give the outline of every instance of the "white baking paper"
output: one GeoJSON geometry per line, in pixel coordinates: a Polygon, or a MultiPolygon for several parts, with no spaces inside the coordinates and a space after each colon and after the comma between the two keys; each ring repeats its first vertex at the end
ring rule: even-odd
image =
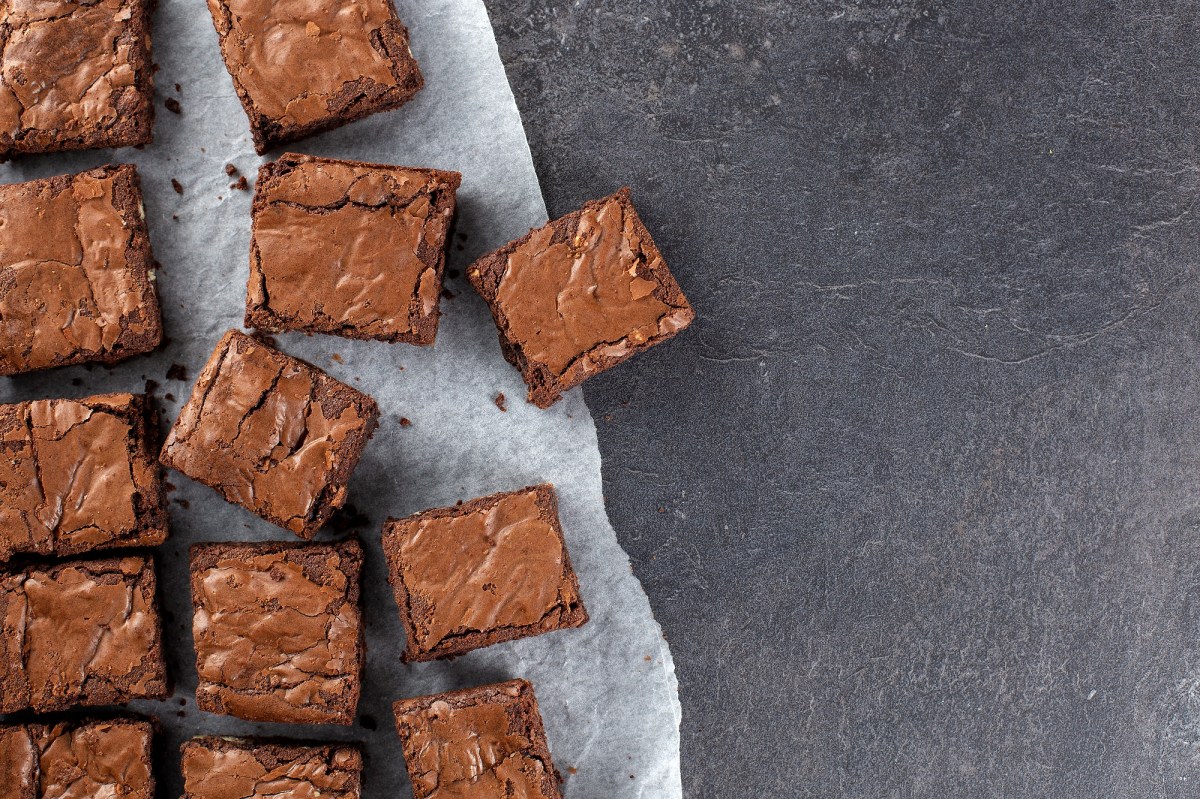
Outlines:
{"type": "MultiPolygon", "coordinates": [[[[363,584],[369,656],[359,724],[351,727],[254,724],[196,711],[186,547],[197,541],[289,539],[289,534],[222,500],[216,493],[173,472],[172,537],[160,553],[160,581],[177,695],[169,702],[139,702],[135,709],[159,716],[167,731],[160,777],[166,798],[180,795],[177,746],[192,734],[283,735],[318,740],[357,740],[366,745],[365,796],[380,799],[408,796],[407,781],[389,707],[394,699],[516,677],[533,681],[568,799],[681,796],[678,725],[681,713],[670,652],[605,514],[595,427],[578,389],[545,412],[526,403],[520,375],[503,360],[487,309],[460,276],[446,284],[457,296],[447,302],[434,349],[288,334],[277,338],[281,347],[374,396],[382,409],[381,424],[350,484],[350,502],[370,520],[359,530],[369,555],[363,584]],[[403,637],[385,575],[378,534],[384,519],[542,481],[557,485],[564,528],[591,620],[584,628],[496,646],[447,662],[406,666],[399,661],[403,637]],[[509,399],[506,413],[492,402],[500,392],[509,399]]],[[[203,0],[160,0],[153,27],[158,112],[154,144],[144,149],[41,156],[0,166],[0,181],[13,182],[89,168],[111,161],[137,163],[142,179],[169,345],[110,369],[76,367],[0,381],[0,402],[139,389],[153,379],[165,418],[173,420],[220,334],[241,324],[247,273],[250,193],[229,188],[228,162],[252,179],[263,160],[254,154],[245,118],[219,56],[216,36],[203,0]],[[167,379],[171,364],[187,366],[187,380],[167,379]],[[163,109],[168,96],[180,100],[181,116],[163,109]]],[[[292,149],[317,155],[459,170],[464,176],[450,267],[460,271],[477,256],[545,222],[546,212],[517,109],[498,54],[487,13],[481,0],[398,0],[427,87],[407,106],[295,144],[292,149]]]]}

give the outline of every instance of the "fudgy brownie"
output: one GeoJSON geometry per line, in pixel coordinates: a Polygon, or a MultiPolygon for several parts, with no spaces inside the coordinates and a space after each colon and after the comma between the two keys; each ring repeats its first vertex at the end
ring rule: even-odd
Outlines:
{"type": "Polygon", "coordinates": [[[253,222],[245,325],[272,332],[289,330],[430,345],[436,337],[447,233],[455,208],[455,193],[461,181],[460,173],[318,158],[290,153],[260,168],[252,209],[253,222]]]}
{"type": "Polygon", "coordinates": [[[384,526],[383,546],[389,567],[389,577],[408,638],[403,658],[407,663],[457,655],[489,645],[583,625],[588,619],[563,538],[553,486],[541,485],[477,499],[458,506],[426,511],[404,519],[389,519],[384,526]]]}
{"type": "Polygon", "coordinates": [[[196,545],[191,548],[191,587],[194,610],[193,631],[198,670],[197,702],[199,709],[255,721],[351,724],[359,699],[364,658],[364,640],[359,601],[362,549],[356,540],[334,544],[261,543],[196,545]]]}
{"type": "Polygon", "coordinates": [[[8,713],[29,708],[42,713],[80,705],[89,706],[123,703],[136,698],[164,698],[169,692],[164,659],[153,559],[145,556],[132,556],[100,560],[81,560],[0,573],[0,712],[8,713]]]}
{"type": "Polygon", "coordinates": [[[233,329],[224,336],[201,373],[160,454],[161,462],[220,492],[227,499],[308,540],[346,499],[347,481],[376,426],[379,412],[373,399],[300,360],[281,353],[233,329]]]}
{"type": "Polygon", "coordinates": [[[20,554],[67,556],[100,549],[159,545],[167,538],[168,524],[160,468],[156,460],[157,417],[147,396],[128,394],[107,394],[78,399],[41,400],[0,406],[0,563],[20,554]]]}
{"type": "Polygon", "coordinates": [[[181,764],[184,783],[184,799],[238,799],[242,797],[277,797],[284,799],[359,799],[361,786],[362,754],[356,746],[344,744],[305,744],[300,742],[208,737],[199,737],[183,743],[181,764]]]}
{"type": "Polygon", "coordinates": [[[157,348],[162,337],[159,306],[154,287],[153,265],[137,170],[132,164],[102,167],[81,173],[0,186],[0,328],[5,332],[0,344],[0,376],[92,361],[111,363],[157,348]]]}
{"type": "Polygon", "coordinates": [[[512,796],[528,799],[561,799],[559,777],[551,758],[532,685],[521,679],[507,682],[395,702],[393,708],[415,799],[493,799],[512,796]]]}
{"type": "Polygon", "coordinates": [[[208,0],[223,56],[238,95],[247,114],[256,149],[260,155],[273,146],[326,130],[380,111],[398,108],[414,96],[423,86],[423,78],[409,48],[409,33],[399,20],[390,0],[343,0],[335,4],[305,0],[285,4],[268,0],[208,0]]]}
{"type": "Polygon", "coordinates": [[[473,263],[466,274],[491,309],[506,359],[520,370],[529,388],[529,400],[544,409],[557,401],[562,393],[643,350],[668,339],[690,324],[695,315],[633,206],[626,187],[610,197],[587,203],[583,208],[530,233],[473,263]]]}
{"type": "Polygon", "coordinates": [[[0,726],[0,795],[8,799],[86,799],[90,797],[109,799],[155,799],[155,790],[152,763],[154,729],[152,722],[131,718],[116,718],[107,720],[61,722],[56,724],[31,724],[0,726]]]}
{"type": "Polygon", "coordinates": [[[152,141],[153,93],[150,29],[151,0],[95,0],[91,2],[9,2],[0,7],[0,163],[15,154],[140,145],[152,141]]]}

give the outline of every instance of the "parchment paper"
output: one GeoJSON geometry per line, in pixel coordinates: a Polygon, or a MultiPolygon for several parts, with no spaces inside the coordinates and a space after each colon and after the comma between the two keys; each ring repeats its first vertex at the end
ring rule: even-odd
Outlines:
{"type": "MultiPolygon", "coordinates": [[[[548,412],[526,404],[519,374],[503,361],[487,309],[462,278],[451,279],[436,347],[429,349],[297,334],[277,337],[281,347],[376,397],[383,411],[381,424],[350,484],[350,501],[368,520],[357,528],[368,552],[363,586],[369,657],[359,723],[353,727],[254,724],[198,712],[194,705],[195,676],[186,548],[196,541],[283,539],[290,534],[222,501],[216,493],[173,472],[172,537],[159,553],[160,582],[177,695],[170,702],[139,702],[134,709],[158,715],[167,730],[160,777],[166,798],[180,795],[177,745],[192,734],[285,735],[316,740],[358,740],[367,746],[366,797],[407,797],[407,780],[389,709],[394,699],[520,676],[533,681],[568,799],[681,796],[678,729],[680,710],[671,655],[604,512],[599,457],[593,421],[577,389],[548,412]],[[557,485],[565,533],[591,619],[585,627],[478,651],[450,662],[404,666],[399,660],[403,640],[378,541],[383,519],[542,481],[557,485]],[[509,400],[504,413],[492,401],[502,391],[509,400]]],[[[218,54],[217,38],[203,0],[160,0],[154,27],[158,116],[154,144],[144,149],[45,156],[0,166],[0,181],[12,182],[131,160],[140,167],[169,344],[161,351],[108,369],[77,367],[0,381],[0,402],[139,389],[153,379],[164,418],[173,421],[200,368],[224,330],[241,325],[248,256],[250,192],[231,190],[223,167],[230,162],[252,179],[263,160],[253,153],[246,120],[218,54]],[[186,381],[167,379],[171,364],[187,366],[186,381]],[[182,116],[163,109],[167,97],[179,99],[182,116]],[[184,187],[182,196],[171,189],[172,177],[184,187]]],[[[545,221],[546,212],[520,120],[498,53],[486,10],[480,0],[398,0],[428,85],[410,105],[292,145],[297,152],[462,171],[457,235],[449,266],[460,271],[477,256],[545,221]]]]}

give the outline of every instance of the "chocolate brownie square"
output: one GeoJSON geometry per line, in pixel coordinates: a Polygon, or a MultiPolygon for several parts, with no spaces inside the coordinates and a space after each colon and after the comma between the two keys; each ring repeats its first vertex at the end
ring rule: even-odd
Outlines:
{"type": "Polygon", "coordinates": [[[447,233],[455,210],[455,194],[462,177],[457,173],[288,154],[260,169],[252,210],[253,222],[245,325],[270,332],[295,331],[431,345],[437,332],[447,233]]]}
{"type": "Polygon", "coordinates": [[[201,373],[160,454],[161,462],[218,491],[227,499],[308,540],[346,500],[348,480],[376,426],[379,412],[373,399],[300,360],[281,353],[233,329],[224,336],[201,373]]]}
{"type": "Polygon", "coordinates": [[[149,33],[151,0],[95,0],[91,2],[34,2],[30,0],[12,0],[0,5],[0,163],[15,154],[140,145],[151,141],[153,117],[153,71],[149,33]]]}
{"type": "Polygon", "coordinates": [[[144,555],[100,560],[79,560],[0,573],[0,712],[8,713],[30,708],[41,713],[74,707],[116,704],[139,698],[165,698],[169,693],[164,659],[153,560],[144,555]]]}
{"type": "Polygon", "coordinates": [[[695,315],[633,206],[627,187],[607,198],[598,200],[483,257],[468,268],[468,278],[490,307],[505,358],[520,370],[529,388],[528,400],[545,409],[554,403],[570,388],[648,348],[669,339],[692,322],[695,315]]]}
{"type": "Polygon", "coordinates": [[[0,406],[0,563],[20,554],[67,556],[102,549],[159,545],[167,538],[168,524],[160,468],[156,460],[157,417],[147,396],[113,393],[77,399],[40,400],[0,406]]]}
{"type": "Polygon", "coordinates": [[[0,347],[0,376],[92,361],[110,364],[156,348],[162,339],[159,305],[154,287],[153,265],[137,171],[133,165],[105,166],[82,173],[0,186],[0,347]]]}
{"type": "Polygon", "coordinates": [[[278,2],[271,0],[208,0],[225,62],[248,118],[256,149],[260,155],[276,145],[329,129],[377,112],[397,108],[412,98],[423,86],[423,78],[409,47],[409,33],[399,20],[390,0],[342,0],[336,3],[278,2]]]}
{"type": "Polygon", "coordinates": [[[150,721],[131,718],[0,726],[0,795],[8,799],[155,799],[155,786],[152,765],[154,727],[150,721]]]}
{"type": "Polygon", "coordinates": [[[397,701],[393,708],[415,799],[434,799],[453,796],[457,799],[492,799],[515,796],[543,799],[562,799],[558,774],[553,765],[532,685],[523,679],[413,699],[397,701]]]}
{"type": "Polygon", "coordinates": [[[359,799],[361,787],[362,754],[357,746],[345,744],[307,744],[299,742],[211,737],[197,737],[181,745],[181,767],[184,783],[184,799],[233,799],[237,797],[277,797],[281,799],[359,799]]]}
{"type": "Polygon", "coordinates": [[[351,724],[359,699],[364,658],[364,641],[359,601],[362,549],[356,540],[334,544],[261,543],[196,545],[191,548],[191,586],[194,611],[193,630],[198,672],[197,701],[199,709],[255,721],[351,724]]]}
{"type": "Polygon", "coordinates": [[[462,654],[481,647],[582,625],[588,620],[562,533],[554,490],[549,484],[477,499],[457,506],[426,511],[404,519],[389,519],[384,526],[383,545],[389,568],[389,577],[407,636],[404,662],[423,661],[462,654]]]}

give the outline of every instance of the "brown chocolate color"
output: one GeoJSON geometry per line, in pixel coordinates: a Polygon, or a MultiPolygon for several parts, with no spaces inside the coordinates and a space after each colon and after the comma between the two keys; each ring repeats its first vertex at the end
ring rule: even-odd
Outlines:
{"type": "Polygon", "coordinates": [[[181,746],[181,767],[184,783],[184,799],[244,799],[248,797],[274,797],[298,799],[360,799],[363,757],[357,746],[346,744],[307,744],[299,742],[209,737],[192,738],[181,746]]]}
{"type": "Polygon", "coordinates": [[[154,286],[153,260],[142,205],[142,196],[137,171],[133,164],[97,168],[86,172],[0,186],[0,331],[0,376],[86,362],[114,363],[154,349],[163,340],[159,306],[154,286]]]}
{"type": "Polygon", "coordinates": [[[103,549],[160,545],[168,535],[168,521],[160,468],[155,458],[157,450],[157,415],[146,395],[108,394],[73,400],[41,400],[0,406],[0,563],[20,554],[67,556],[103,549]]]}
{"type": "Polygon", "coordinates": [[[610,197],[595,201],[477,260],[467,271],[467,277],[491,308],[505,358],[520,370],[529,388],[528,400],[545,409],[557,401],[564,392],[640,352],[670,338],[690,324],[695,315],[632,204],[628,187],[610,197]]]}
{"type": "Polygon", "coordinates": [[[358,704],[364,659],[364,638],[359,604],[362,549],[356,540],[332,544],[261,543],[196,545],[191,548],[191,586],[194,611],[193,629],[198,671],[197,704],[201,710],[257,721],[351,724],[358,704]]]}
{"type": "Polygon", "coordinates": [[[0,725],[0,796],[10,799],[155,799],[155,785],[152,766],[154,728],[152,722],[133,718],[116,718],[105,720],[62,722],[55,724],[0,725]]]}
{"type": "Polygon", "coordinates": [[[97,560],[81,560],[0,573],[0,712],[6,713],[31,708],[39,712],[59,711],[78,705],[90,706],[122,703],[137,698],[162,698],[170,694],[164,659],[153,560],[145,555],[97,560]]]}
{"type": "Polygon", "coordinates": [[[370,397],[337,381],[310,364],[277,351],[235,330],[228,331],[203,369],[160,454],[161,462],[218,491],[223,497],[308,540],[346,500],[348,480],[377,424],[378,408],[370,397]]]}
{"type": "Polygon", "coordinates": [[[525,799],[562,799],[558,774],[552,762],[532,685],[522,679],[396,702],[393,707],[415,799],[498,799],[503,796],[525,799]]]}
{"type": "Polygon", "coordinates": [[[50,0],[38,3],[13,0],[0,7],[0,163],[17,154],[142,145],[151,142],[154,113],[150,26],[151,0],[97,0],[85,4],[74,0],[50,0]]]}
{"type": "Polygon", "coordinates": [[[338,3],[304,0],[282,3],[271,0],[207,0],[226,65],[248,117],[257,153],[264,154],[269,148],[382,111],[397,108],[413,97],[423,86],[423,78],[409,48],[408,31],[399,20],[390,0],[342,0],[338,3]]]}
{"type": "Polygon", "coordinates": [[[464,653],[485,646],[583,625],[588,620],[559,523],[556,497],[552,485],[541,485],[477,499],[457,506],[426,511],[404,519],[388,519],[383,530],[383,546],[389,567],[389,577],[407,636],[404,662],[425,661],[464,653]]]}
{"type": "Polygon", "coordinates": [[[294,331],[433,345],[437,330],[447,234],[455,209],[455,193],[462,179],[459,173],[288,154],[260,168],[252,210],[253,220],[245,325],[269,332],[294,331]]]}

